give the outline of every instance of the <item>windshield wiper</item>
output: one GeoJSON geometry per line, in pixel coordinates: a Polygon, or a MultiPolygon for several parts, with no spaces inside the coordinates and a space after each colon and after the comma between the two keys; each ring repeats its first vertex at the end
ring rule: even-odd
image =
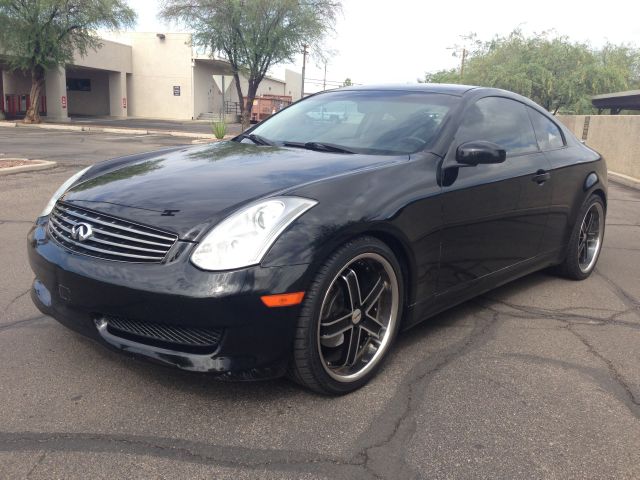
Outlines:
{"type": "Polygon", "coordinates": [[[264,137],[257,134],[241,134],[239,138],[242,139],[247,138],[254,142],[255,144],[260,145],[273,146],[276,144],[275,143],[268,139],[264,137]]]}
{"type": "Polygon", "coordinates": [[[332,152],[341,153],[353,154],[355,152],[346,148],[342,146],[330,143],[314,142],[305,142],[305,148],[312,150],[332,152]]]}
{"type": "Polygon", "coordinates": [[[316,142],[308,142],[304,143],[298,142],[288,142],[284,141],[282,145],[301,148],[305,148],[310,150],[326,152],[343,153],[350,154],[357,153],[345,147],[338,145],[330,143],[316,142]]]}

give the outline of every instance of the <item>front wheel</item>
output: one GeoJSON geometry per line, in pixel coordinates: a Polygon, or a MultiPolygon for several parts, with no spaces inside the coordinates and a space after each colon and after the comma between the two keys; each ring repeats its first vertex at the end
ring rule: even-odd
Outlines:
{"type": "Polygon", "coordinates": [[[605,225],[605,209],[601,198],[596,195],[591,195],[584,204],[581,209],[571,235],[565,260],[559,268],[561,274],[571,279],[580,280],[586,279],[594,269],[600,254],[603,241],[605,225]]]}
{"type": "Polygon", "coordinates": [[[362,237],[348,243],[336,251],[319,270],[306,296],[298,322],[293,356],[290,367],[290,376],[300,384],[320,393],[337,395],[347,393],[360,387],[371,379],[389,350],[397,332],[403,307],[403,284],[400,266],[395,256],[386,244],[372,237],[362,237]]]}

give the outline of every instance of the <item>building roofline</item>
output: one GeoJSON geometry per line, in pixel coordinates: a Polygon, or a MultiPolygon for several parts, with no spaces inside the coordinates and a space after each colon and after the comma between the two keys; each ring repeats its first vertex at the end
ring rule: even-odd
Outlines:
{"type": "Polygon", "coordinates": [[[593,106],[601,110],[604,109],[611,109],[611,113],[618,113],[623,110],[640,110],[640,90],[631,90],[629,91],[617,92],[599,95],[592,97],[591,102],[593,106]]]}
{"type": "Polygon", "coordinates": [[[597,95],[592,97],[592,100],[602,100],[612,98],[617,98],[631,96],[640,96],[640,90],[630,90],[628,91],[624,91],[597,95]]]}

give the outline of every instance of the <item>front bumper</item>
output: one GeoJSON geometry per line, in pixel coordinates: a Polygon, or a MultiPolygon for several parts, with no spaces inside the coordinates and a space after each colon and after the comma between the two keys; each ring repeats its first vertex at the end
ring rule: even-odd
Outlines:
{"type": "Polygon", "coordinates": [[[228,272],[207,272],[197,269],[188,260],[193,245],[185,245],[181,256],[163,264],[143,264],[116,262],[72,253],[51,240],[46,232],[47,219],[40,219],[28,234],[28,250],[30,265],[36,276],[31,296],[37,308],[66,326],[107,346],[189,371],[212,372],[239,379],[275,377],[283,374],[290,356],[299,306],[267,308],[260,299],[262,295],[306,290],[308,265],[263,268],[259,266],[228,272]],[[169,326],[192,329],[214,329],[221,332],[219,343],[209,349],[174,346],[153,340],[119,335],[110,330],[104,318],[122,318],[148,325],[169,326]]]}

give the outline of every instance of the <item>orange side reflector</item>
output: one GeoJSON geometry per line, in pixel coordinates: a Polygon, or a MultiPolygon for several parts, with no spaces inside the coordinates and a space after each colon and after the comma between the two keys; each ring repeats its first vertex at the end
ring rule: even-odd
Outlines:
{"type": "Polygon", "coordinates": [[[301,303],[304,297],[304,292],[294,292],[296,293],[291,293],[270,295],[266,295],[261,297],[262,302],[268,307],[272,308],[275,307],[281,307],[297,305],[301,303]]]}

